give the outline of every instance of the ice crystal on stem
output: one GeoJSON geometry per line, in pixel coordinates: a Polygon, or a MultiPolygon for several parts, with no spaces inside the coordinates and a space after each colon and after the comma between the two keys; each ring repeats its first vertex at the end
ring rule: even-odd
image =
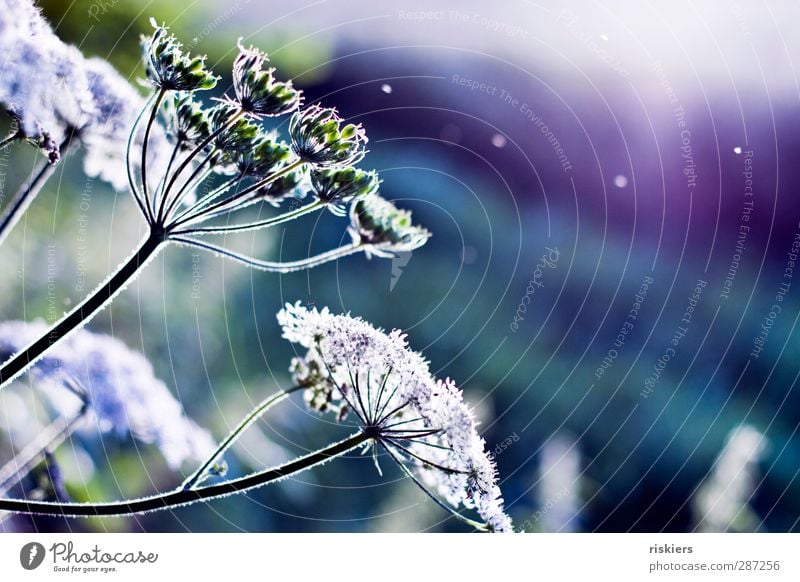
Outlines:
{"type": "Polygon", "coordinates": [[[408,347],[406,337],[397,329],[388,334],[358,318],[347,315],[333,315],[327,310],[307,309],[298,303],[288,305],[277,315],[285,338],[309,350],[293,362],[292,367],[295,382],[306,387],[306,403],[316,411],[334,411],[339,419],[352,418],[435,500],[454,514],[465,519],[456,509],[459,505],[476,510],[485,523],[475,525],[491,531],[511,531],[511,521],[505,512],[494,463],[477,431],[473,414],[463,401],[461,392],[451,379],[439,380],[431,375],[427,361],[408,347]]]}

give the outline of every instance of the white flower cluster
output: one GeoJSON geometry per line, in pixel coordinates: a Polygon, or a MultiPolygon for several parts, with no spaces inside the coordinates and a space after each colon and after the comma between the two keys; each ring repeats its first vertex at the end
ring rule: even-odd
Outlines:
{"type": "MultiPolygon", "coordinates": [[[[97,433],[130,434],[140,441],[155,444],[171,468],[179,468],[183,462],[204,460],[215,450],[216,444],[211,435],[185,416],[183,408],[161,381],[155,377],[151,365],[142,355],[129,349],[120,341],[112,337],[81,330],[55,346],[31,370],[37,387],[41,387],[57,413],[68,418],[74,417],[83,405],[79,398],[64,387],[66,381],[74,382],[85,390],[90,410],[79,428],[85,434],[97,433]]],[[[0,360],[5,359],[47,331],[47,326],[40,321],[35,323],[9,322],[0,324],[0,360]]]]}
{"type": "Polygon", "coordinates": [[[474,507],[492,532],[512,531],[511,521],[505,512],[494,463],[477,431],[474,416],[463,401],[461,392],[451,380],[437,380],[431,375],[427,361],[408,347],[406,336],[397,329],[387,334],[359,318],[332,314],[327,310],[308,309],[299,304],[288,305],[277,315],[285,338],[308,349],[305,355],[294,360],[292,367],[295,381],[306,387],[306,402],[320,412],[332,409],[343,420],[350,411],[357,416],[359,424],[375,438],[397,463],[408,464],[425,485],[434,490],[452,506],[474,507]]]}
{"type": "MultiPolygon", "coordinates": [[[[85,147],[84,169],[89,176],[101,178],[118,190],[127,189],[125,161],[126,143],[130,128],[145,99],[109,64],[98,58],[86,59],[76,47],[62,43],[30,0],[0,0],[0,103],[18,122],[21,135],[46,151],[52,163],[58,161],[60,144],[68,137],[76,138],[85,147]]],[[[164,132],[157,132],[154,138],[156,144],[152,150],[157,157],[167,155],[164,132]]]]}

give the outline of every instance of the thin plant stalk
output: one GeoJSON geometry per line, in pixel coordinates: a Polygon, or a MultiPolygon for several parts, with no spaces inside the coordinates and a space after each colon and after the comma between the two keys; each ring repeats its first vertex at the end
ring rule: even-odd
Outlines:
{"type": "Polygon", "coordinates": [[[72,419],[62,417],[55,420],[41,432],[37,436],[32,442],[27,445],[0,469],[0,496],[6,494],[13,484],[29,473],[38,461],[39,457],[46,451],[52,451],[71,435],[79,422],[85,415],[89,407],[86,403],[72,419]]]}
{"type": "Polygon", "coordinates": [[[22,138],[22,136],[19,130],[12,130],[7,136],[0,141],[0,149],[2,149],[13,142],[18,140],[22,138]]]}
{"type": "Polygon", "coordinates": [[[310,257],[296,261],[276,262],[261,260],[229,250],[225,248],[186,237],[176,236],[172,240],[177,243],[199,248],[233,260],[250,267],[264,271],[284,274],[301,270],[309,269],[365,250],[368,245],[353,243],[310,257]]]}
{"type": "MultiPolygon", "coordinates": [[[[147,178],[147,153],[150,134],[162,102],[166,94],[166,90],[162,88],[158,92],[146,125],[143,141],[141,155],[141,164],[140,168],[141,176],[143,197],[145,201],[149,201],[147,178]]],[[[155,217],[151,210],[150,204],[146,204],[146,209],[151,223],[155,217]]]]}
{"type": "MultiPolygon", "coordinates": [[[[225,179],[221,185],[215,188],[201,198],[190,208],[185,209],[174,218],[173,222],[177,224],[184,218],[194,214],[202,210],[210,204],[215,199],[235,185],[244,177],[243,173],[239,172],[229,179],[225,179]]],[[[214,216],[212,212],[207,215],[203,213],[204,216],[214,216]]]]}
{"type": "Polygon", "coordinates": [[[222,483],[191,489],[180,488],[172,491],[138,499],[103,503],[68,503],[32,501],[12,499],[0,499],[0,510],[24,514],[48,515],[66,517],[93,517],[127,515],[151,511],[171,509],[200,501],[215,499],[251,490],[280,480],[334,459],[360,447],[377,436],[368,429],[364,429],[336,443],[277,467],[253,473],[243,477],[226,481],[222,483]]]}
{"type": "Polygon", "coordinates": [[[136,277],[150,260],[163,248],[166,239],[163,233],[153,231],[142,241],[137,249],[113,274],[71,311],[50,328],[46,333],[9,359],[0,366],[0,390],[28,369],[47,351],[74,331],[87,323],[136,277]]]}
{"type": "MultiPolygon", "coordinates": [[[[11,231],[21,218],[46,182],[56,169],[56,164],[52,164],[48,160],[44,160],[42,165],[34,177],[20,188],[10,201],[6,209],[0,217],[0,244],[3,243],[11,231]]],[[[62,157],[71,144],[72,136],[68,136],[59,147],[62,157]]]]}
{"type": "Polygon", "coordinates": [[[235,124],[244,114],[243,110],[236,113],[223,125],[209,135],[201,142],[182,161],[169,179],[165,188],[165,193],[161,200],[159,207],[159,211],[156,216],[157,221],[160,222],[168,216],[174,208],[175,200],[172,201],[168,207],[164,206],[168,196],[180,175],[197,155],[205,149],[205,147],[235,124]]]}
{"type": "Polygon", "coordinates": [[[185,489],[192,489],[207,476],[210,469],[233,445],[245,431],[273,406],[287,398],[288,396],[303,388],[300,386],[296,386],[287,390],[278,392],[266,398],[245,417],[229,434],[220,444],[217,449],[213,452],[198,470],[185,480],[182,486],[185,489]]]}
{"type": "Polygon", "coordinates": [[[188,216],[175,222],[177,227],[186,223],[190,223],[197,218],[204,217],[223,207],[232,206],[243,197],[265,186],[270,184],[279,178],[302,166],[305,162],[299,159],[294,162],[251,185],[242,190],[231,197],[212,204],[201,211],[188,216]]]}
{"type": "MultiPolygon", "coordinates": [[[[317,200],[295,210],[288,212],[266,219],[249,223],[219,226],[188,228],[179,228],[180,224],[176,224],[172,232],[174,235],[195,234],[207,234],[233,232],[242,232],[266,228],[290,221],[317,210],[323,207],[324,203],[318,200],[317,200]]],[[[183,223],[188,222],[184,219],[183,223]]]]}

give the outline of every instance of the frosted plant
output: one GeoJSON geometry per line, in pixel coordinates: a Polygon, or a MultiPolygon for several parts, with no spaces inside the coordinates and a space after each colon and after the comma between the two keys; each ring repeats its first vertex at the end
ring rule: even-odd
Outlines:
{"type": "MultiPolygon", "coordinates": [[[[252,410],[178,489],[139,499],[100,503],[41,502],[0,499],[0,511],[54,515],[70,517],[128,514],[164,509],[241,492],[276,482],[355,450],[372,451],[378,471],[378,449],[383,450],[420,487],[439,505],[457,518],[482,531],[503,532],[512,531],[511,519],[506,515],[494,463],[477,431],[473,415],[463,401],[461,392],[451,380],[437,380],[431,375],[428,364],[421,355],[409,349],[405,336],[398,329],[387,334],[362,320],[345,315],[333,315],[327,310],[307,309],[299,304],[289,304],[277,315],[285,338],[307,349],[305,354],[294,359],[291,366],[295,387],[270,396],[252,410]],[[222,473],[223,456],[242,434],[271,407],[301,390],[307,403],[315,411],[335,413],[339,422],[355,425],[356,432],[347,438],[277,467],[211,484],[204,483],[208,478],[222,473]],[[475,511],[482,521],[474,520],[457,511],[461,506],[475,511]]],[[[43,358],[37,366],[45,373],[58,368],[43,358]]]]}
{"type": "MultiPolygon", "coordinates": [[[[31,371],[36,386],[41,388],[58,416],[67,419],[82,417],[74,428],[88,435],[100,433],[122,436],[129,433],[140,441],[156,445],[170,466],[176,469],[186,462],[204,460],[216,447],[210,434],[185,416],[182,407],[163,383],[155,377],[151,366],[141,354],[132,351],[115,338],[81,330],[52,350],[33,367],[31,371]],[[64,385],[78,385],[85,393],[81,399],[64,385]],[[84,403],[88,406],[85,414],[80,414],[84,403]]],[[[7,322],[0,324],[0,356],[7,356],[47,329],[44,323],[7,322]]]]}
{"type": "MultiPolygon", "coordinates": [[[[135,278],[153,257],[170,243],[198,248],[264,271],[281,273],[310,268],[359,252],[377,256],[392,256],[392,252],[424,245],[429,233],[410,224],[410,217],[386,201],[359,207],[360,202],[377,197],[378,173],[351,167],[365,156],[367,139],[362,126],[345,122],[334,109],[315,104],[302,110],[302,94],[288,81],[279,81],[273,68],[266,68],[267,54],[241,44],[233,66],[233,95],[205,103],[199,94],[215,86],[219,79],[206,66],[204,57],[190,55],[168,29],[153,22],[154,32],[141,40],[147,80],[152,92],[130,125],[125,152],[127,186],[149,231],[136,250],[108,279],[52,327],[0,366],[0,388],[8,384],[54,345],[85,324],[135,278]],[[273,262],[241,254],[202,238],[272,228],[324,208],[345,216],[349,204],[353,243],[296,261],[273,262]],[[281,141],[276,132],[262,125],[264,120],[291,113],[288,142],[281,141]],[[291,209],[268,218],[246,219],[248,209],[278,206],[291,199],[291,209]]],[[[86,156],[86,172],[108,178],[119,175],[119,128],[126,125],[139,101],[112,68],[91,59],[82,66],[94,99],[93,123],[77,130],[81,140],[95,149],[86,156]]]]}
{"type": "Polygon", "coordinates": [[[463,401],[461,392],[451,380],[438,380],[432,377],[428,364],[419,354],[409,349],[405,337],[397,330],[387,334],[358,318],[305,308],[299,304],[287,305],[277,316],[287,339],[308,349],[306,354],[295,359],[292,365],[295,383],[305,387],[305,400],[311,408],[321,412],[332,411],[341,422],[350,417],[373,439],[373,452],[377,461],[377,447],[381,447],[431,497],[456,516],[464,517],[453,508],[461,504],[468,508],[475,508],[485,523],[478,526],[494,531],[510,531],[511,523],[504,510],[493,461],[485,449],[484,440],[478,435],[473,415],[463,401]]]}
{"type": "MultiPolygon", "coordinates": [[[[12,117],[12,133],[1,143],[4,147],[15,141],[25,140],[42,149],[47,157],[30,181],[22,185],[0,217],[0,243],[4,240],[53,172],[55,163],[69,150],[82,145],[84,152],[84,168],[88,175],[101,178],[119,191],[127,188],[125,156],[128,131],[145,101],[139,93],[106,62],[98,58],[85,59],[77,48],[64,44],[53,32],[30,0],[0,0],[0,48],[4,57],[0,64],[0,103],[12,117]]],[[[150,163],[164,169],[168,153],[164,133],[156,130],[152,137],[150,163]]]]}
{"type": "Polygon", "coordinates": [[[692,501],[698,530],[709,532],[744,531],[757,531],[760,526],[760,520],[750,505],[751,498],[754,493],[758,471],[757,465],[767,448],[767,441],[762,433],[752,426],[744,425],[732,430],[729,434],[725,445],[718,457],[710,474],[698,489],[692,501]]]}
{"type": "Polygon", "coordinates": [[[82,114],[81,106],[90,107],[90,99],[85,78],[81,78],[76,51],[60,42],[30,0],[1,0],[0,5],[0,46],[3,56],[0,66],[0,101],[17,122],[15,130],[4,143],[16,139],[26,139],[45,150],[53,164],[60,156],[59,143],[66,138],[68,125],[73,124],[77,125],[82,114]]]}
{"type": "Polygon", "coordinates": [[[154,32],[141,40],[149,94],[144,100],[105,61],[83,58],[77,50],[60,42],[28,0],[0,0],[0,8],[16,8],[25,25],[8,24],[8,12],[0,17],[0,43],[11,57],[0,72],[0,101],[20,124],[8,141],[27,139],[51,154],[40,172],[21,190],[0,222],[0,243],[52,171],[52,163],[73,143],[85,147],[84,170],[128,191],[146,225],[147,234],[130,256],[92,293],[48,329],[44,324],[9,323],[0,327],[0,389],[28,370],[59,415],[55,423],[20,461],[26,467],[72,430],[95,428],[102,433],[127,433],[159,447],[172,467],[201,456],[204,460],[179,489],[139,499],[96,503],[68,503],[58,494],[55,502],[0,498],[0,510],[71,517],[128,514],[163,509],[249,490],[286,478],[356,450],[372,451],[377,467],[380,449],[439,505],[475,528],[486,531],[511,531],[493,462],[455,383],[434,378],[422,356],[410,350],[402,332],[385,333],[357,318],[289,305],[278,315],[286,338],[308,350],[291,363],[296,386],[264,399],[214,448],[207,433],[191,422],[145,360],[111,338],[81,330],[169,244],[198,248],[267,272],[285,273],[315,267],[354,253],[390,258],[425,245],[431,233],[412,223],[411,215],[380,196],[378,173],[354,167],[366,157],[367,137],[363,126],[343,120],[336,109],[315,103],[304,107],[302,93],[288,80],[281,80],[263,52],[240,43],[228,92],[213,101],[201,97],[220,80],[206,65],[205,57],[190,54],[168,29],[153,22],[154,32]],[[243,433],[268,410],[299,390],[314,410],[335,412],[339,422],[356,425],[352,436],[274,468],[210,483],[224,474],[224,455],[243,433]],[[244,255],[207,240],[212,237],[268,229],[324,209],[349,220],[350,243],[314,256],[281,263],[244,255]],[[267,122],[290,114],[286,142],[267,122]],[[262,211],[289,205],[289,209],[261,218],[262,211]]]}

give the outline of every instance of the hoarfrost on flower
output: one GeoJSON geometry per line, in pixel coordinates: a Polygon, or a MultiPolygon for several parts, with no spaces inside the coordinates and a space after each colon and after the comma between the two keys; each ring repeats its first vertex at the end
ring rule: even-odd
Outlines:
{"type": "Polygon", "coordinates": [[[454,508],[459,505],[476,510],[491,531],[512,531],[511,521],[505,512],[494,461],[487,452],[483,438],[478,435],[473,414],[463,401],[461,392],[451,379],[438,380],[431,375],[427,361],[408,347],[406,336],[398,330],[387,333],[358,318],[347,315],[332,315],[328,309],[308,309],[299,303],[287,305],[277,316],[285,338],[306,348],[307,352],[293,361],[294,380],[306,388],[306,403],[320,412],[333,411],[341,421],[352,415],[361,426],[427,491],[433,490],[454,508]]]}

